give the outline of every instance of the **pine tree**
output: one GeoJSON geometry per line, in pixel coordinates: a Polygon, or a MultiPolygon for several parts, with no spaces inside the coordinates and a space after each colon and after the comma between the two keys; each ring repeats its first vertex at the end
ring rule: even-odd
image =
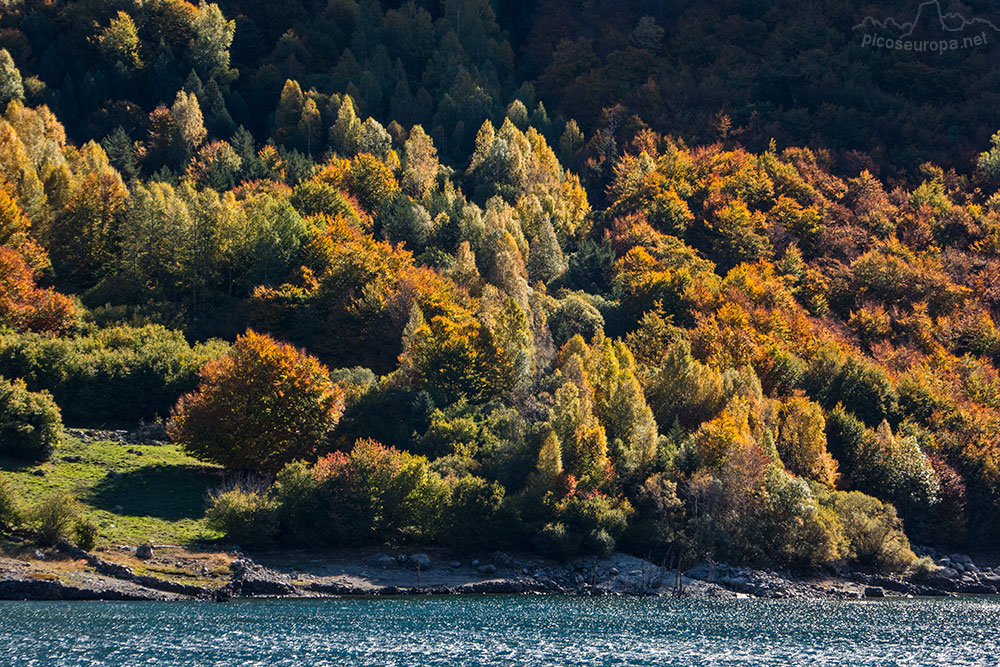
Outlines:
{"type": "Polygon", "coordinates": [[[196,96],[182,90],[177,93],[175,101],[170,110],[170,115],[173,122],[174,137],[173,152],[178,164],[185,163],[206,138],[207,134],[198,100],[196,96]]]}
{"type": "Polygon", "coordinates": [[[532,283],[539,281],[547,283],[560,276],[566,269],[567,265],[553,227],[549,219],[545,217],[540,224],[538,235],[532,239],[527,264],[528,275],[532,283]]]}
{"type": "Polygon", "coordinates": [[[303,113],[304,97],[298,82],[293,80],[286,80],[280,96],[278,106],[275,112],[274,121],[274,133],[273,137],[276,144],[290,147],[295,136],[303,113]]]}
{"type": "Polygon", "coordinates": [[[307,155],[312,155],[320,151],[322,147],[321,137],[322,133],[322,121],[320,113],[314,100],[309,98],[304,103],[297,129],[298,143],[307,155]]]}
{"type": "Polygon", "coordinates": [[[0,49],[0,107],[5,109],[9,102],[13,100],[24,100],[24,89],[21,74],[15,65],[13,59],[10,54],[6,49],[0,49]]]}
{"type": "Polygon", "coordinates": [[[350,95],[345,95],[337,115],[337,119],[330,131],[330,141],[332,148],[345,157],[350,157],[358,153],[361,136],[361,123],[356,114],[353,100],[350,95]]]}

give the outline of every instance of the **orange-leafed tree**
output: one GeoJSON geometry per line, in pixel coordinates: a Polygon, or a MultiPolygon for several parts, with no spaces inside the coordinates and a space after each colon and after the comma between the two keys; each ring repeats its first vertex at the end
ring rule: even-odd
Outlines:
{"type": "Polygon", "coordinates": [[[273,473],[290,461],[311,457],[321,450],[330,432],[337,423],[344,409],[344,391],[332,382],[327,368],[314,358],[294,347],[249,330],[236,340],[229,354],[206,365],[201,372],[201,384],[196,391],[182,397],[173,412],[169,427],[170,435],[198,458],[219,463],[230,469],[251,470],[263,473],[273,473]]]}
{"type": "Polygon", "coordinates": [[[71,299],[50,289],[39,288],[36,284],[34,272],[22,254],[11,248],[0,245],[0,327],[8,327],[18,330],[59,333],[65,332],[73,326],[77,318],[76,307],[71,299]]]}

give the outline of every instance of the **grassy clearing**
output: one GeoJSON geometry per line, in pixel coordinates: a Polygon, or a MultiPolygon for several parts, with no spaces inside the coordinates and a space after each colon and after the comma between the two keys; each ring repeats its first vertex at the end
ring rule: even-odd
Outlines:
{"type": "Polygon", "coordinates": [[[160,544],[188,545],[218,539],[220,535],[206,527],[203,519],[207,492],[222,481],[222,468],[205,464],[186,455],[175,445],[149,446],[101,442],[88,443],[66,436],[49,461],[39,466],[0,458],[0,473],[12,481],[14,488],[24,505],[31,505],[53,490],[68,490],[80,501],[85,514],[100,527],[98,544],[138,544],[148,541],[160,544]],[[32,474],[39,467],[47,473],[43,477],[32,474]],[[78,457],[80,461],[66,462],[62,457],[78,457]]]}

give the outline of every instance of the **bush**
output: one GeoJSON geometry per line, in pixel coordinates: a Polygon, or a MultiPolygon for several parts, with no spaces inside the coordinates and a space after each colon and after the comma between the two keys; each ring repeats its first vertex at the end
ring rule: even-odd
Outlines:
{"type": "Polygon", "coordinates": [[[822,501],[835,511],[841,522],[851,558],[860,564],[873,566],[885,571],[898,572],[909,566],[915,558],[894,507],[860,492],[835,492],[822,501]]]}
{"type": "Polygon", "coordinates": [[[363,542],[373,539],[381,541],[405,537],[432,537],[438,534],[441,512],[446,504],[448,490],[440,476],[431,471],[426,458],[384,446],[372,440],[359,440],[348,455],[337,452],[321,459],[316,464],[315,475],[322,484],[329,502],[327,517],[334,527],[334,538],[338,544],[363,542]]]}
{"type": "Polygon", "coordinates": [[[913,561],[910,566],[910,571],[917,576],[925,576],[942,569],[942,568],[935,563],[931,557],[927,556],[923,556],[913,561]]]}
{"type": "Polygon", "coordinates": [[[228,468],[273,473],[289,462],[315,455],[324,445],[344,408],[344,391],[330,381],[328,370],[313,357],[298,349],[251,330],[237,339],[228,354],[207,364],[201,371],[201,384],[197,391],[182,397],[174,410],[169,428],[172,437],[183,444],[187,451],[198,458],[219,463],[228,468]]]}
{"type": "Polygon", "coordinates": [[[62,431],[62,423],[59,409],[48,393],[29,392],[23,380],[7,381],[0,377],[0,455],[25,460],[37,461],[46,460],[60,440],[62,431]]]}
{"type": "Polygon", "coordinates": [[[564,523],[550,523],[543,526],[534,539],[534,544],[540,553],[548,557],[563,561],[567,560],[576,555],[579,550],[579,541],[571,535],[564,523]]]}
{"type": "Polygon", "coordinates": [[[0,334],[0,375],[23,378],[31,391],[50,391],[67,421],[79,424],[150,420],[157,416],[165,416],[181,395],[197,387],[199,370],[206,361],[217,357],[225,351],[225,344],[217,341],[191,347],[180,333],[155,324],[137,328],[122,326],[101,330],[89,335],[72,338],[53,338],[36,334],[0,334]]]}
{"type": "Polygon", "coordinates": [[[472,476],[467,476],[458,480],[452,488],[444,522],[446,543],[449,547],[468,550],[496,548],[498,539],[502,538],[501,515],[505,491],[500,484],[472,476]]]}
{"type": "Polygon", "coordinates": [[[37,505],[32,508],[30,515],[32,525],[40,543],[46,546],[53,546],[67,539],[71,528],[77,520],[79,515],[79,509],[76,501],[71,495],[64,491],[55,491],[48,495],[37,505]]]}
{"type": "Polygon", "coordinates": [[[8,529],[17,525],[20,520],[19,504],[15,493],[13,487],[7,479],[0,477],[0,529],[8,529]]]}
{"type": "Polygon", "coordinates": [[[329,516],[330,500],[311,470],[303,462],[294,462],[284,467],[277,475],[270,492],[276,508],[278,529],[277,539],[281,545],[312,546],[331,542],[331,522],[327,520],[321,521],[316,518],[329,516]]]}
{"type": "Polygon", "coordinates": [[[225,533],[228,538],[241,545],[258,546],[272,544],[276,530],[276,507],[264,488],[247,488],[237,486],[215,494],[206,515],[208,527],[225,533]]]}
{"type": "Polygon", "coordinates": [[[613,552],[617,541],[627,528],[629,518],[635,512],[627,500],[614,498],[598,493],[585,496],[572,496],[563,501],[558,509],[559,515],[574,541],[578,552],[589,553],[606,556],[613,552]]]}
{"type": "Polygon", "coordinates": [[[98,536],[98,526],[93,522],[88,519],[81,519],[76,524],[74,529],[75,545],[86,552],[92,550],[98,536]]]}

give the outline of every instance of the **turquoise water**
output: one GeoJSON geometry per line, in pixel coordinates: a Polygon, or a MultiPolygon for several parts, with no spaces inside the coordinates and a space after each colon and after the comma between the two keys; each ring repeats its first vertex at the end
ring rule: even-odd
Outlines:
{"type": "Polygon", "coordinates": [[[140,665],[449,666],[790,665],[1000,665],[1000,604],[992,600],[813,602],[745,600],[725,601],[495,597],[442,598],[244,601],[228,603],[102,603],[0,602],[0,665],[140,665]]]}

